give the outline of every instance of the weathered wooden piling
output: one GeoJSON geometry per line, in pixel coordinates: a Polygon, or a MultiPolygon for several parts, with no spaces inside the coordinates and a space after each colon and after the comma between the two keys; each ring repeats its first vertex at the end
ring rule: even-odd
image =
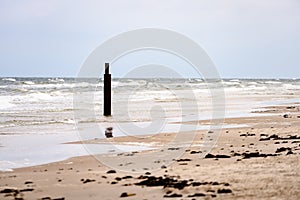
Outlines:
{"type": "Polygon", "coordinates": [[[111,74],[109,74],[109,63],[105,63],[105,67],[104,82],[104,97],[104,101],[103,106],[104,104],[104,110],[103,115],[106,116],[111,116],[111,74]]]}

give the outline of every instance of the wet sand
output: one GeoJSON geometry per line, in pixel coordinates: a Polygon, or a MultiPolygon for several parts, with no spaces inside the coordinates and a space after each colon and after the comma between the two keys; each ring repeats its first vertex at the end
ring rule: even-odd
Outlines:
{"type": "MultiPolygon", "coordinates": [[[[241,128],[223,129],[216,145],[210,153],[203,159],[199,159],[200,149],[197,145],[208,131],[198,131],[193,145],[184,150],[184,154],[178,159],[174,160],[171,165],[166,166],[160,163],[159,157],[156,161],[161,170],[141,172],[125,172],[105,166],[92,156],[75,157],[64,161],[31,167],[16,169],[12,172],[0,172],[0,199],[8,200],[13,199],[69,199],[73,200],[90,199],[104,200],[109,199],[192,199],[300,199],[300,104],[293,104],[269,107],[263,112],[274,114],[270,116],[225,119],[225,124],[244,124],[248,126],[241,128]]],[[[170,141],[174,137],[172,133],[143,138],[143,143],[149,143],[159,146],[170,141]]],[[[112,154],[100,156],[117,158],[120,163],[128,157],[143,156],[147,152],[133,152],[135,153],[112,154]]],[[[140,142],[140,138],[124,137],[110,139],[109,142],[117,144],[125,144],[131,142],[140,142]]],[[[87,141],[87,143],[103,143],[108,142],[105,138],[93,141],[87,141]]],[[[209,121],[201,121],[200,124],[209,124],[209,121]]],[[[179,151],[176,148],[165,151],[179,151]]]]}

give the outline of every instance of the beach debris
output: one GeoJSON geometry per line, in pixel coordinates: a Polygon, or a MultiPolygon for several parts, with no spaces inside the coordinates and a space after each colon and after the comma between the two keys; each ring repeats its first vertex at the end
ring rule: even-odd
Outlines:
{"type": "Polygon", "coordinates": [[[258,152],[252,152],[250,153],[243,153],[243,155],[242,153],[243,159],[255,158],[259,157],[263,157],[266,158],[264,157],[274,156],[278,156],[278,154],[261,154],[258,152]]]}
{"type": "Polygon", "coordinates": [[[120,196],[121,198],[126,197],[135,196],[136,194],[135,193],[131,193],[123,192],[120,196]]]}
{"type": "Polygon", "coordinates": [[[264,141],[273,139],[274,140],[299,140],[300,138],[300,136],[294,135],[289,135],[286,137],[279,137],[278,135],[274,134],[270,136],[267,135],[266,137],[260,138],[259,142],[260,141],[264,141]]]}
{"type": "MultiPolygon", "coordinates": [[[[179,163],[179,165],[188,165],[188,163],[179,163]]],[[[167,171],[166,170],[166,172],[167,172],[167,171]]]]}
{"type": "Polygon", "coordinates": [[[174,193],[169,195],[167,194],[162,197],[167,198],[174,198],[181,197],[184,195],[180,194],[174,193]]]}
{"type": "Polygon", "coordinates": [[[179,150],[181,148],[177,147],[171,147],[167,149],[171,151],[175,150],[179,150]]]}
{"type": "Polygon", "coordinates": [[[261,133],[261,137],[259,141],[262,141],[274,139],[278,139],[280,137],[278,135],[274,134],[270,136],[269,136],[266,134],[262,135],[261,133]]]}
{"type": "Polygon", "coordinates": [[[124,179],[129,179],[134,178],[132,176],[128,175],[121,178],[124,179]]]}
{"type": "Polygon", "coordinates": [[[113,127],[108,127],[107,129],[106,127],[105,134],[106,138],[110,138],[113,137],[113,127]]]}
{"type": "Polygon", "coordinates": [[[96,182],[95,181],[94,179],[81,179],[82,183],[84,184],[92,182],[96,182]]]}
{"type": "Polygon", "coordinates": [[[165,177],[159,176],[161,177],[149,176],[142,176],[139,178],[146,178],[146,179],[140,182],[134,184],[136,185],[145,186],[151,187],[162,186],[165,188],[169,187],[178,189],[180,190],[189,185],[187,180],[178,180],[174,178],[170,177],[165,177]]]}
{"type": "Polygon", "coordinates": [[[214,155],[209,153],[209,154],[206,155],[205,158],[231,158],[231,156],[227,155],[221,155],[223,154],[218,155],[220,154],[214,155]]]}
{"type": "Polygon", "coordinates": [[[248,133],[244,134],[240,134],[241,138],[242,137],[255,136],[255,134],[253,133],[248,133]]]}
{"type": "Polygon", "coordinates": [[[283,117],[285,118],[289,118],[291,117],[287,114],[284,114],[283,117]]]}
{"type": "Polygon", "coordinates": [[[191,159],[178,159],[177,162],[182,162],[193,161],[191,159]]]}
{"type": "Polygon", "coordinates": [[[135,185],[151,187],[154,187],[163,186],[163,188],[172,188],[180,190],[184,189],[185,187],[192,186],[194,187],[202,185],[217,185],[230,186],[230,184],[229,183],[209,182],[199,182],[192,180],[194,179],[186,180],[182,180],[178,179],[181,177],[167,176],[163,177],[161,176],[157,177],[153,176],[145,176],[141,175],[143,176],[138,177],[138,179],[146,179],[136,183],[135,184],[135,185]]]}
{"type": "Polygon", "coordinates": [[[280,147],[282,148],[277,148],[276,152],[274,153],[280,153],[281,152],[288,151],[289,150],[290,152],[291,148],[280,147]]]}
{"type": "Polygon", "coordinates": [[[295,109],[297,107],[293,106],[290,106],[286,107],[286,109],[295,109]]]}
{"type": "Polygon", "coordinates": [[[25,181],[24,183],[25,185],[29,184],[33,184],[33,181],[25,181]]]}
{"type": "Polygon", "coordinates": [[[196,193],[192,195],[188,195],[188,197],[202,197],[207,196],[205,194],[201,193],[196,193]]]}
{"type": "Polygon", "coordinates": [[[2,190],[1,189],[0,193],[17,193],[15,192],[19,193],[19,190],[11,188],[6,188],[2,190]]]}
{"type": "Polygon", "coordinates": [[[29,192],[34,191],[34,188],[24,188],[26,189],[21,189],[20,192],[29,192]]]}
{"type": "Polygon", "coordinates": [[[35,190],[31,188],[30,188],[18,190],[19,189],[10,188],[6,188],[0,191],[0,193],[6,194],[4,195],[6,196],[14,196],[14,199],[17,200],[24,200],[22,196],[23,196],[23,193],[21,192],[27,192],[35,190]]]}

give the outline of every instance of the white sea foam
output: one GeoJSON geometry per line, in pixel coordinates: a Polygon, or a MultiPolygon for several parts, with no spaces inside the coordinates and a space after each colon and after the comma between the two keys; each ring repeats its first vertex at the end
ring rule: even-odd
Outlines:
{"type": "Polygon", "coordinates": [[[5,81],[16,82],[16,79],[12,78],[4,78],[1,80],[5,81]]]}
{"type": "Polygon", "coordinates": [[[294,90],[300,90],[300,84],[296,85],[297,84],[283,84],[283,86],[285,89],[294,90]]]}
{"type": "Polygon", "coordinates": [[[36,84],[32,81],[24,81],[23,83],[27,85],[33,85],[36,84]]]}
{"type": "Polygon", "coordinates": [[[0,107],[1,111],[3,109],[7,109],[12,107],[15,105],[11,102],[12,98],[9,96],[0,96],[0,107]]]}
{"type": "Polygon", "coordinates": [[[234,82],[225,82],[222,84],[226,85],[233,86],[241,85],[241,83],[236,81],[232,81],[234,82]]]}

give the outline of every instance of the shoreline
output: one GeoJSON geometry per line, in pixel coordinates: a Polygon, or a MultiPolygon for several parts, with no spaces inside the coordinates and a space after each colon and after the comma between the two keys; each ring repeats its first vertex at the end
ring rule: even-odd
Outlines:
{"type": "MultiPolygon", "coordinates": [[[[10,172],[18,169],[37,166],[44,165],[52,163],[61,162],[70,159],[83,156],[93,156],[85,149],[87,148],[83,146],[87,144],[118,145],[122,145],[135,148],[135,147],[139,147],[160,148],[166,141],[162,140],[162,135],[166,135],[171,136],[175,134],[171,132],[163,132],[165,133],[153,134],[148,134],[132,136],[117,136],[109,139],[105,138],[96,138],[92,140],[82,141],[75,141],[58,143],[57,145],[82,145],[77,147],[84,149],[86,152],[82,155],[70,156],[66,156],[65,158],[53,161],[32,165],[1,170],[0,172],[10,172]],[[158,141],[147,140],[148,137],[153,138],[157,137],[158,141]],[[142,138],[144,141],[140,142],[142,138]]],[[[285,100],[284,103],[279,103],[258,108],[251,112],[248,116],[224,118],[222,129],[232,130],[233,129],[246,129],[252,127],[253,121],[260,120],[266,120],[270,122],[275,118],[276,119],[278,114],[284,115],[283,114],[282,108],[291,107],[300,105],[300,102],[296,102],[294,98],[291,104],[287,104],[285,100]]],[[[176,122],[171,122],[171,124],[195,124],[199,123],[206,127],[195,131],[200,132],[204,135],[209,129],[210,124],[210,120],[199,120],[197,121],[187,121],[182,123],[176,122]]],[[[113,150],[106,150],[108,151],[100,154],[114,154],[113,150]]],[[[19,136],[24,137],[24,135],[7,135],[10,136],[19,136]]],[[[148,149],[143,150],[133,150],[136,151],[147,151],[148,149]]],[[[286,111],[287,112],[291,111],[288,108],[286,111]]],[[[296,110],[300,112],[300,109],[296,110]]],[[[1,148],[6,146],[0,146],[1,148]]],[[[127,152],[130,152],[129,148],[127,152]]]]}

